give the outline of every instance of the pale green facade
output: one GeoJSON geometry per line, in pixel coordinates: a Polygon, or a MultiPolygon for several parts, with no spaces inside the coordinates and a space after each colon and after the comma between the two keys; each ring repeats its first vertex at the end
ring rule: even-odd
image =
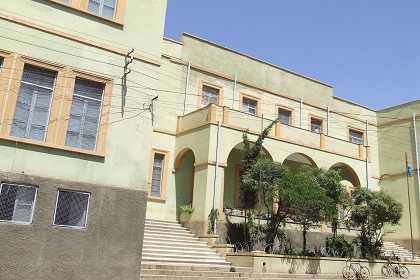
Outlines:
{"type": "MultiPolygon", "coordinates": [[[[412,115],[420,108],[419,101],[376,111],[335,96],[332,86],[188,34],[182,34],[180,42],[163,38],[166,0],[118,1],[114,19],[105,18],[87,10],[88,0],[72,0],[68,5],[58,0],[42,1],[16,0],[0,2],[1,45],[0,100],[0,183],[32,186],[38,189],[32,222],[22,224],[0,219],[1,251],[10,256],[9,263],[21,265],[21,279],[27,278],[31,271],[38,271],[31,279],[51,279],[63,273],[72,279],[82,279],[87,275],[92,279],[104,279],[103,275],[112,275],[110,279],[139,279],[144,219],[179,220],[179,206],[191,203],[195,209],[191,221],[197,234],[205,234],[207,217],[213,206],[221,211],[228,202],[240,209],[238,178],[243,165],[242,136],[244,130],[249,130],[251,140],[255,140],[262,129],[279,116],[279,109],[290,112],[290,125],[277,123],[264,143],[265,156],[289,166],[294,172],[303,164],[341,171],[344,186],[349,190],[358,185],[374,190],[387,189],[405,204],[402,226],[390,228],[396,232],[386,237],[408,245],[410,234],[404,152],[408,153],[413,170],[417,169],[412,115]],[[45,141],[38,141],[14,136],[10,133],[24,65],[53,69],[57,74],[45,141]],[[95,150],[72,148],[65,144],[70,105],[74,97],[73,86],[77,77],[105,84],[95,150]],[[57,192],[61,189],[90,193],[90,202],[86,228],[54,227],[53,220],[55,215],[57,192]],[[218,93],[218,100],[212,104],[203,104],[203,93],[209,88],[218,93]],[[362,144],[349,142],[349,131],[360,133],[362,144]],[[8,244],[30,235],[25,244],[12,248],[8,244]],[[66,254],[57,254],[50,248],[67,247],[66,254]],[[255,114],[246,113],[244,104],[255,106],[255,114]],[[314,128],[314,121],[322,122],[321,128],[314,128]],[[62,268],[49,275],[52,266],[62,268]],[[29,259],[41,260],[34,264],[29,259]]],[[[416,174],[408,180],[410,187],[413,237],[418,244],[420,231],[418,178],[416,174]]],[[[13,269],[4,264],[1,275],[12,275],[13,269]]],[[[318,229],[328,233],[328,226],[318,229]]]]}

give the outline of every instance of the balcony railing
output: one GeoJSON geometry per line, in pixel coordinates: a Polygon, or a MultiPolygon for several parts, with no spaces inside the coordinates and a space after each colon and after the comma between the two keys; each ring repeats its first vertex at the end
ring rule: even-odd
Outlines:
{"type": "MultiPolygon", "coordinates": [[[[260,134],[262,128],[264,128],[272,122],[272,120],[265,119],[225,107],[218,106],[214,104],[210,104],[209,106],[202,108],[183,116],[178,116],[177,132],[184,132],[211,123],[215,124],[217,121],[221,121],[222,126],[240,131],[248,129],[250,133],[260,134]]],[[[317,133],[304,129],[279,123],[279,121],[270,132],[269,137],[277,140],[314,148],[354,158],[358,158],[362,159],[369,156],[369,148],[359,144],[355,144],[343,139],[327,136],[322,133],[317,133]]]]}

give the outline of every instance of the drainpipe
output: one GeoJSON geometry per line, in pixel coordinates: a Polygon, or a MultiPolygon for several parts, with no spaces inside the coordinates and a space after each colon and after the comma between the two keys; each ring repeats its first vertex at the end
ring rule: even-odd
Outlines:
{"type": "Polygon", "coordinates": [[[330,129],[330,108],[331,107],[327,106],[327,136],[329,136],[330,132],[329,133],[330,129]]]}
{"type": "Polygon", "coordinates": [[[237,83],[237,77],[235,74],[234,79],[233,95],[232,104],[232,109],[235,109],[235,101],[236,97],[237,83]]]}
{"type": "MultiPolygon", "coordinates": [[[[416,113],[413,113],[413,123],[414,133],[415,147],[416,165],[417,170],[416,171],[417,174],[418,188],[420,192],[420,178],[419,169],[418,150],[417,141],[416,122],[416,113]]],[[[420,196],[420,194],[419,192],[419,196],[420,196]]]]}
{"type": "Polygon", "coordinates": [[[189,61],[188,64],[187,73],[186,82],[185,95],[183,111],[183,116],[185,115],[186,111],[186,107],[188,99],[188,94],[189,82],[190,72],[191,64],[189,61]]]}
{"type": "MultiPolygon", "coordinates": [[[[216,196],[217,192],[218,176],[219,159],[220,141],[220,129],[221,127],[220,120],[218,121],[217,136],[216,157],[215,172],[214,186],[213,199],[213,209],[216,209],[216,196]]],[[[216,234],[216,230],[217,220],[215,220],[214,223],[214,234],[216,234]]]]}

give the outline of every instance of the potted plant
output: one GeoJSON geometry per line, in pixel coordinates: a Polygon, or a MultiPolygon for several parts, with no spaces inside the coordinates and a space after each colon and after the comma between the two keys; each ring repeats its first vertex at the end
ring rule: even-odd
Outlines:
{"type": "Polygon", "coordinates": [[[180,216],[180,222],[183,226],[187,226],[186,225],[190,219],[192,214],[194,211],[194,209],[191,204],[184,204],[186,205],[181,205],[180,208],[181,213],[180,216]]]}

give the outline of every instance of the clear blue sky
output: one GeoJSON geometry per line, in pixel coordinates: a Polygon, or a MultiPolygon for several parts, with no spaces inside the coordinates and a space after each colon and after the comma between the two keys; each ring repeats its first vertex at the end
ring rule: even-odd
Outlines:
{"type": "Polygon", "coordinates": [[[354,0],[350,1],[334,0],[168,0],[165,28],[165,37],[180,41],[181,32],[186,32],[301,74],[334,86],[334,95],[377,110],[420,99],[420,1],[408,0],[354,0]]]}

